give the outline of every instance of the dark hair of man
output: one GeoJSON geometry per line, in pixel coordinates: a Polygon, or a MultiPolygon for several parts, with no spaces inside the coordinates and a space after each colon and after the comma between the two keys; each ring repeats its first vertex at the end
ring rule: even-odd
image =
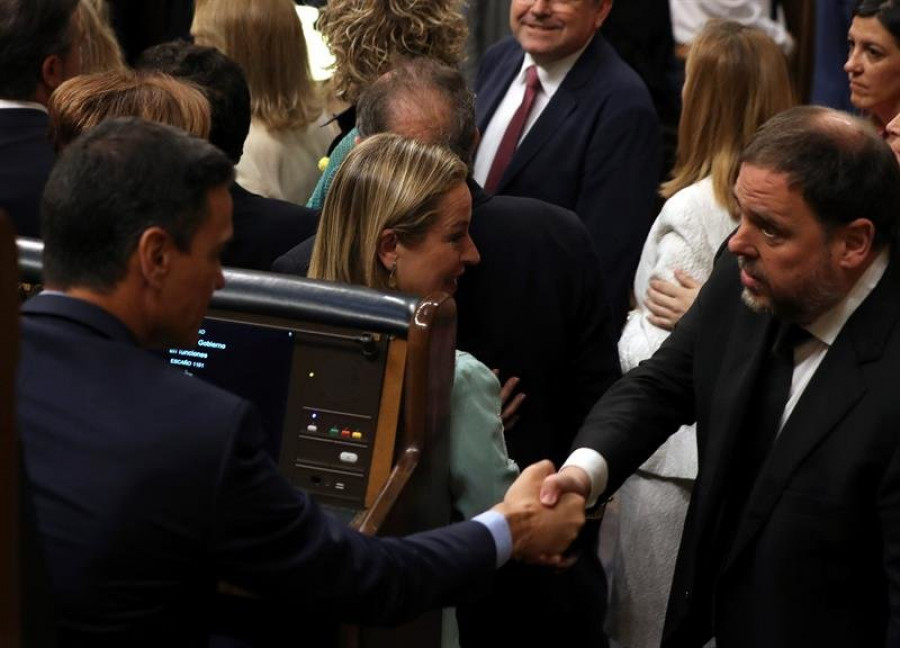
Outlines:
{"type": "Polygon", "coordinates": [[[742,155],[741,162],[788,175],[789,187],[800,190],[806,203],[828,231],[862,217],[872,221],[875,227],[874,247],[880,247],[894,237],[900,205],[900,168],[891,151],[870,125],[850,115],[822,107],[804,106],[787,110],[772,118],[761,127],[742,155]]]}
{"type": "Polygon", "coordinates": [[[238,164],[243,152],[243,145],[249,131],[251,120],[250,93],[244,73],[238,64],[216,49],[192,44],[185,41],[173,41],[154,46],[143,52],[136,64],[136,69],[149,69],[191,81],[204,92],[211,106],[211,128],[209,141],[227,154],[234,164],[238,164]]]}
{"type": "Polygon", "coordinates": [[[0,98],[15,100],[28,100],[33,97],[41,79],[43,61],[50,55],[63,55],[72,45],[72,17],[78,5],[78,0],[0,0],[0,98]]]}
{"type": "Polygon", "coordinates": [[[45,188],[42,205],[42,231],[44,238],[44,271],[46,283],[56,288],[84,287],[100,292],[109,292],[125,277],[129,260],[145,230],[156,225],[168,232],[179,249],[188,252],[195,232],[208,214],[208,191],[231,182],[234,167],[223,153],[209,143],[171,127],[134,118],[117,118],[105,121],[78,138],[66,148],[54,167],[45,188]]]}
{"type": "Polygon", "coordinates": [[[381,76],[362,93],[357,104],[357,127],[362,137],[392,131],[393,122],[404,111],[409,110],[419,114],[428,109],[430,97],[433,110],[438,111],[438,118],[429,126],[439,130],[437,140],[430,143],[445,145],[467,164],[471,163],[476,136],[474,98],[463,77],[457,70],[432,59],[421,58],[398,58],[389,72],[381,76]]]}
{"type": "Polygon", "coordinates": [[[866,18],[875,16],[881,24],[893,37],[898,46],[900,46],[900,0],[861,0],[854,10],[853,15],[866,18]]]}

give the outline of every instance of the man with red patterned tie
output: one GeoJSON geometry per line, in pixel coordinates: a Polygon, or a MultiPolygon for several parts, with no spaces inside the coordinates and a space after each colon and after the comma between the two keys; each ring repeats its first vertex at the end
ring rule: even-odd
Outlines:
{"type": "Polygon", "coordinates": [[[575,211],[589,228],[603,266],[603,280],[617,326],[624,321],[632,277],[654,212],[660,160],[659,127],[650,96],[639,76],[625,64],[598,31],[611,9],[612,0],[513,0],[510,10],[510,22],[514,37],[501,42],[485,54],[476,82],[478,127],[484,135],[476,155],[473,177],[491,193],[534,197],[575,211]]]}

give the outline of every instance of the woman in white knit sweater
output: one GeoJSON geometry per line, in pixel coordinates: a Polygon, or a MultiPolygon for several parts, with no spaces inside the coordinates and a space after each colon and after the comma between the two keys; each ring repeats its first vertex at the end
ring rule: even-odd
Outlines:
{"type": "MultiPolygon", "coordinates": [[[[672,179],[661,186],[661,194],[667,199],[646,240],[633,286],[637,307],[631,312],[618,344],[623,373],[656,352],[711,272],[716,252],[737,224],[732,187],[738,171],[740,152],[758,127],[772,116],[794,104],[785,56],[776,44],[760,30],[727,21],[711,21],[694,40],[687,59],[678,153],[672,179]]],[[[659,646],[676,553],[697,467],[696,439],[693,426],[687,426],[671,437],[619,490],[619,539],[613,567],[609,622],[610,635],[626,648],[659,646]]]]}

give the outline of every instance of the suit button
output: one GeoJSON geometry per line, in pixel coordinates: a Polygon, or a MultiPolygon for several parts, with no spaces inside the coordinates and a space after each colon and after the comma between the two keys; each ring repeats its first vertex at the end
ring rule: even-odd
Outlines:
{"type": "Polygon", "coordinates": [[[686,601],[690,601],[691,599],[692,594],[690,589],[684,591],[684,598],[686,601]]]}

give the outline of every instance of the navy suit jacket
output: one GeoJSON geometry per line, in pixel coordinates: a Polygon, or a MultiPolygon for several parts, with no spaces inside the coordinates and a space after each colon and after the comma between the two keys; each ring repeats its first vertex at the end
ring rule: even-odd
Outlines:
{"type": "Polygon", "coordinates": [[[468,351],[490,367],[499,369],[503,380],[511,376],[521,377],[520,390],[526,394],[519,421],[506,436],[510,456],[523,466],[548,457],[560,466],[582,421],[596,401],[621,374],[608,306],[604,300],[599,261],[586,228],[572,212],[535,199],[506,196],[489,196],[475,182],[469,182],[473,197],[472,237],[481,255],[481,264],[467,269],[460,279],[456,298],[458,305],[458,348],[468,351]]]}
{"type": "Polygon", "coordinates": [[[318,212],[289,202],[265,197],[252,193],[235,182],[230,187],[233,204],[233,220],[234,234],[222,257],[223,264],[232,267],[268,271],[275,259],[309,237],[315,234],[318,222],[318,212]]]}
{"type": "Polygon", "coordinates": [[[160,646],[205,645],[209,606],[218,578],[285,603],[290,602],[296,611],[363,622],[392,622],[459,598],[469,588],[485,586],[494,572],[496,552],[490,533],[480,523],[468,522],[402,539],[368,538],[352,531],[323,512],[307,496],[291,487],[262,449],[262,436],[253,408],[245,401],[174,369],[137,345],[121,321],[91,304],[59,295],[39,295],[23,305],[23,343],[18,382],[18,421],[28,478],[58,617],[61,645],[160,646]]]}
{"type": "Polygon", "coordinates": [[[42,193],[55,158],[52,148],[47,137],[49,119],[45,112],[31,108],[0,109],[0,208],[8,213],[19,236],[40,238],[40,206],[42,193]]]}
{"type": "Polygon", "coordinates": [[[900,356],[900,254],[895,247],[889,267],[879,284],[848,320],[803,393],[764,462],[744,508],[733,540],[723,546],[718,530],[730,478],[741,457],[737,451],[752,395],[778,323],[771,315],[754,313],[742,303],[738,266],[734,255],[725,251],[694,304],[656,354],[613,386],[590,414],[573,447],[593,447],[607,459],[610,475],[607,493],[611,493],[681,424],[697,421],[699,471],[685,525],[670,596],[662,646],[684,648],[704,646],[714,627],[720,647],[789,647],[900,646],[900,399],[896,398],[900,356]],[[712,557],[717,550],[725,555],[720,566],[712,557]]]}
{"type": "MultiPolygon", "coordinates": [[[[624,324],[633,277],[655,211],[660,159],[659,124],[649,93],[638,75],[626,65],[598,31],[519,146],[497,187],[497,194],[533,197],[577,212],[591,234],[602,264],[604,288],[617,328],[624,324]]],[[[515,40],[509,37],[486,52],[476,79],[476,110],[478,127],[484,130],[522,64],[524,52],[515,40]]]]}

